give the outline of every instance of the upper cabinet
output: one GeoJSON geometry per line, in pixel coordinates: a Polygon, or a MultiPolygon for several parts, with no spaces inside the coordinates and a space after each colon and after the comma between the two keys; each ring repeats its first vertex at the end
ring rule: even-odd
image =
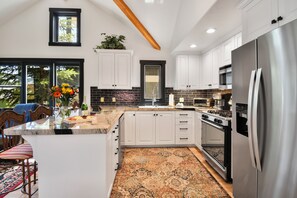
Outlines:
{"type": "Polygon", "coordinates": [[[193,89],[198,89],[199,87],[199,77],[198,79],[199,71],[199,56],[193,55],[178,55],[176,58],[176,70],[175,78],[176,76],[175,86],[174,88],[178,90],[193,89]]]}
{"type": "Polygon", "coordinates": [[[243,43],[246,43],[276,28],[293,20],[297,18],[297,0],[254,0],[250,3],[246,3],[247,5],[243,6],[243,43]]]}
{"type": "Polygon", "coordinates": [[[98,88],[101,89],[132,89],[131,84],[131,68],[132,56],[133,52],[129,50],[96,50],[98,55],[99,63],[99,75],[98,88]]]}
{"type": "Polygon", "coordinates": [[[231,52],[235,47],[234,37],[231,38],[223,43],[222,45],[223,53],[222,52],[223,57],[222,62],[222,66],[225,65],[230,65],[231,63],[231,52]]]}
{"type": "Polygon", "coordinates": [[[211,50],[210,52],[203,54],[201,59],[200,76],[199,74],[200,80],[200,88],[203,89],[212,89],[212,82],[213,64],[213,54],[211,50]]]}

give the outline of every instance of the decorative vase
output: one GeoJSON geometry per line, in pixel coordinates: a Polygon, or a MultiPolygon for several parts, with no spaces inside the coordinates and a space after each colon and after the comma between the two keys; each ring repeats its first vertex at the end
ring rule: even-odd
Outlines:
{"type": "Polygon", "coordinates": [[[60,108],[60,112],[62,119],[64,119],[70,116],[71,112],[71,110],[69,106],[70,105],[62,105],[60,108]]]}

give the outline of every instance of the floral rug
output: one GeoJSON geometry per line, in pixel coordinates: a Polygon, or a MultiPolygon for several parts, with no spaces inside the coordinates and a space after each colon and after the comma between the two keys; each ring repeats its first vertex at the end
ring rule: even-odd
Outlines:
{"type": "Polygon", "coordinates": [[[122,167],[117,173],[112,192],[111,194],[111,198],[133,197],[142,198],[154,197],[157,198],[176,198],[185,197],[189,198],[208,197],[229,197],[227,193],[223,190],[215,180],[202,165],[188,148],[130,148],[125,150],[124,158],[122,167]]]}
{"type": "MultiPolygon", "coordinates": [[[[0,175],[0,198],[6,197],[4,196],[8,194],[4,192],[13,190],[22,183],[22,167],[20,166],[15,166],[6,170],[1,170],[0,175]],[[6,194],[3,194],[4,193],[6,194]]],[[[32,167],[30,167],[31,174],[32,176],[34,168],[32,167]]]]}

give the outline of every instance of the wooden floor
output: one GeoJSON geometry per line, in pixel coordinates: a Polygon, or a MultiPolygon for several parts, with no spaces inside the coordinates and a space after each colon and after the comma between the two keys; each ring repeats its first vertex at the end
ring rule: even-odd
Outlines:
{"type": "MultiPolygon", "coordinates": [[[[226,183],[218,173],[207,163],[201,151],[198,149],[194,147],[191,147],[189,148],[193,153],[199,160],[202,164],[208,171],[216,180],[229,195],[229,196],[233,197],[233,191],[232,184],[226,183]]],[[[24,194],[22,194],[20,190],[13,192],[8,194],[5,198],[27,198],[28,196],[24,194]]],[[[33,191],[38,188],[38,181],[37,184],[33,186],[33,191]]],[[[38,198],[38,192],[31,197],[34,198],[38,198]]],[[[32,175],[32,179],[33,181],[33,177],[32,175]]]]}
{"type": "Polygon", "coordinates": [[[194,147],[191,147],[189,148],[192,152],[199,160],[202,164],[208,171],[216,180],[223,188],[228,194],[229,196],[233,197],[233,189],[232,184],[228,183],[226,183],[224,179],[208,164],[204,157],[202,152],[198,149],[194,147]]]}

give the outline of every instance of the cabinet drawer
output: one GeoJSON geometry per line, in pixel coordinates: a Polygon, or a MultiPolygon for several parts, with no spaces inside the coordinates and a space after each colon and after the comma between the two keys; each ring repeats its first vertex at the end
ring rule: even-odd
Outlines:
{"type": "Polygon", "coordinates": [[[176,121],[176,126],[181,125],[187,125],[191,126],[193,123],[193,119],[191,118],[177,118],[176,121]]]}
{"type": "Polygon", "coordinates": [[[190,134],[186,134],[182,133],[183,134],[177,134],[176,137],[176,144],[193,144],[193,140],[191,135],[190,134]]]}
{"type": "Polygon", "coordinates": [[[181,133],[185,134],[189,134],[193,133],[193,128],[194,130],[193,126],[189,125],[177,125],[176,128],[176,134],[181,133]]]}
{"type": "Polygon", "coordinates": [[[176,112],[176,117],[177,119],[182,118],[192,118],[194,114],[191,110],[190,112],[188,111],[180,111],[176,112]]]}

